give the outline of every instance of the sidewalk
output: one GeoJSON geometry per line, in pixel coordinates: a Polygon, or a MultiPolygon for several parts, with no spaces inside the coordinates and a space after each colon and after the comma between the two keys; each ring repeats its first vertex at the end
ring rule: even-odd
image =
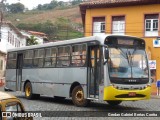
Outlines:
{"type": "Polygon", "coordinates": [[[155,95],[151,95],[151,99],[160,99],[160,96],[155,95]]]}

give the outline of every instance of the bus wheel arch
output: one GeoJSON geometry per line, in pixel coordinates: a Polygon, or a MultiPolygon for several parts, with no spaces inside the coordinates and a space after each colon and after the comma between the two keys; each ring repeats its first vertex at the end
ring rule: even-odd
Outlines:
{"type": "Polygon", "coordinates": [[[23,87],[23,92],[25,92],[25,87],[28,81],[29,82],[31,81],[27,80],[26,80],[23,87]]]}
{"type": "Polygon", "coordinates": [[[87,106],[90,102],[90,100],[84,98],[84,92],[82,87],[80,86],[82,85],[79,85],[75,87],[74,88],[72,92],[72,101],[74,104],[75,105],[79,107],[83,107],[87,106]]]}
{"type": "Polygon", "coordinates": [[[80,86],[80,83],[79,82],[76,82],[72,83],[72,84],[70,88],[70,92],[69,93],[70,97],[72,97],[72,93],[73,89],[77,86],[80,86]]]}

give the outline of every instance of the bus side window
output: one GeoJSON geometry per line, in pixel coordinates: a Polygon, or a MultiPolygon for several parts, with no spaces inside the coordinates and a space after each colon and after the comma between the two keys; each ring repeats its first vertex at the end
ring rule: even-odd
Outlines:
{"type": "Polygon", "coordinates": [[[51,67],[52,62],[51,57],[51,48],[47,48],[46,50],[45,48],[45,57],[44,66],[47,67],[51,67]]]}
{"type": "Polygon", "coordinates": [[[84,44],[82,45],[76,45],[72,46],[72,55],[71,62],[71,66],[84,66],[86,59],[86,45],[84,44]]]}
{"type": "Polygon", "coordinates": [[[16,68],[16,64],[17,54],[15,51],[14,53],[10,53],[8,54],[7,67],[9,69],[15,69],[16,68]]]}
{"type": "Polygon", "coordinates": [[[34,51],[34,67],[43,67],[43,61],[44,53],[44,49],[38,49],[34,51]]]}
{"type": "Polygon", "coordinates": [[[33,62],[32,64],[33,56],[33,50],[27,50],[26,52],[25,50],[24,57],[24,62],[23,67],[25,68],[29,68],[33,67],[33,62]]]}
{"type": "Polygon", "coordinates": [[[55,67],[56,65],[56,59],[57,49],[55,48],[47,48],[45,51],[45,57],[44,66],[47,67],[55,67]]]}
{"type": "Polygon", "coordinates": [[[59,47],[58,50],[57,62],[57,66],[60,67],[65,67],[70,65],[70,46],[66,46],[64,47],[59,47]]]}
{"type": "Polygon", "coordinates": [[[51,51],[51,55],[52,59],[51,57],[52,65],[54,68],[56,66],[56,62],[57,52],[57,48],[52,48],[51,51]]]}

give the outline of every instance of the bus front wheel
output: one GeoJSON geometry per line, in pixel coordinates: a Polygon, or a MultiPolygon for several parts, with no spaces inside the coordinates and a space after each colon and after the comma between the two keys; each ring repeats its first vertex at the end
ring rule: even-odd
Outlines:
{"type": "Polygon", "coordinates": [[[32,90],[32,86],[30,82],[27,82],[25,86],[25,97],[28,99],[34,99],[39,97],[41,95],[37,94],[33,94],[32,90]]]}
{"type": "Polygon", "coordinates": [[[84,98],[84,94],[83,90],[81,86],[77,86],[73,89],[72,94],[72,100],[74,104],[75,105],[79,107],[84,107],[88,105],[90,101],[84,98]]]}
{"type": "Polygon", "coordinates": [[[118,101],[112,100],[110,100],[106,102],[108,103],[108,104],[112,106],[120,105],[119,104],[123,101],[119,101],[117,100],[118,101]]]}

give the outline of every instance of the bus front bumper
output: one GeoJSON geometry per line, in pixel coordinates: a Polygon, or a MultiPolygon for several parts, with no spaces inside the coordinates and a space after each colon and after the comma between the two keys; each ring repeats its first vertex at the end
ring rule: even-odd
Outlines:
{"type": "Polygon", "coordinates": [[[128,101],[132,101],[141,100],[150,99],[151,89],[150,85],[149,87],[148,85],[145,89],[141,90],[121,90],[117,89],[112,86],[107,86],[109,87],[105,87],[104,90],[103,100],[105,101],[110,100],[117,100],[128,101]]]}

